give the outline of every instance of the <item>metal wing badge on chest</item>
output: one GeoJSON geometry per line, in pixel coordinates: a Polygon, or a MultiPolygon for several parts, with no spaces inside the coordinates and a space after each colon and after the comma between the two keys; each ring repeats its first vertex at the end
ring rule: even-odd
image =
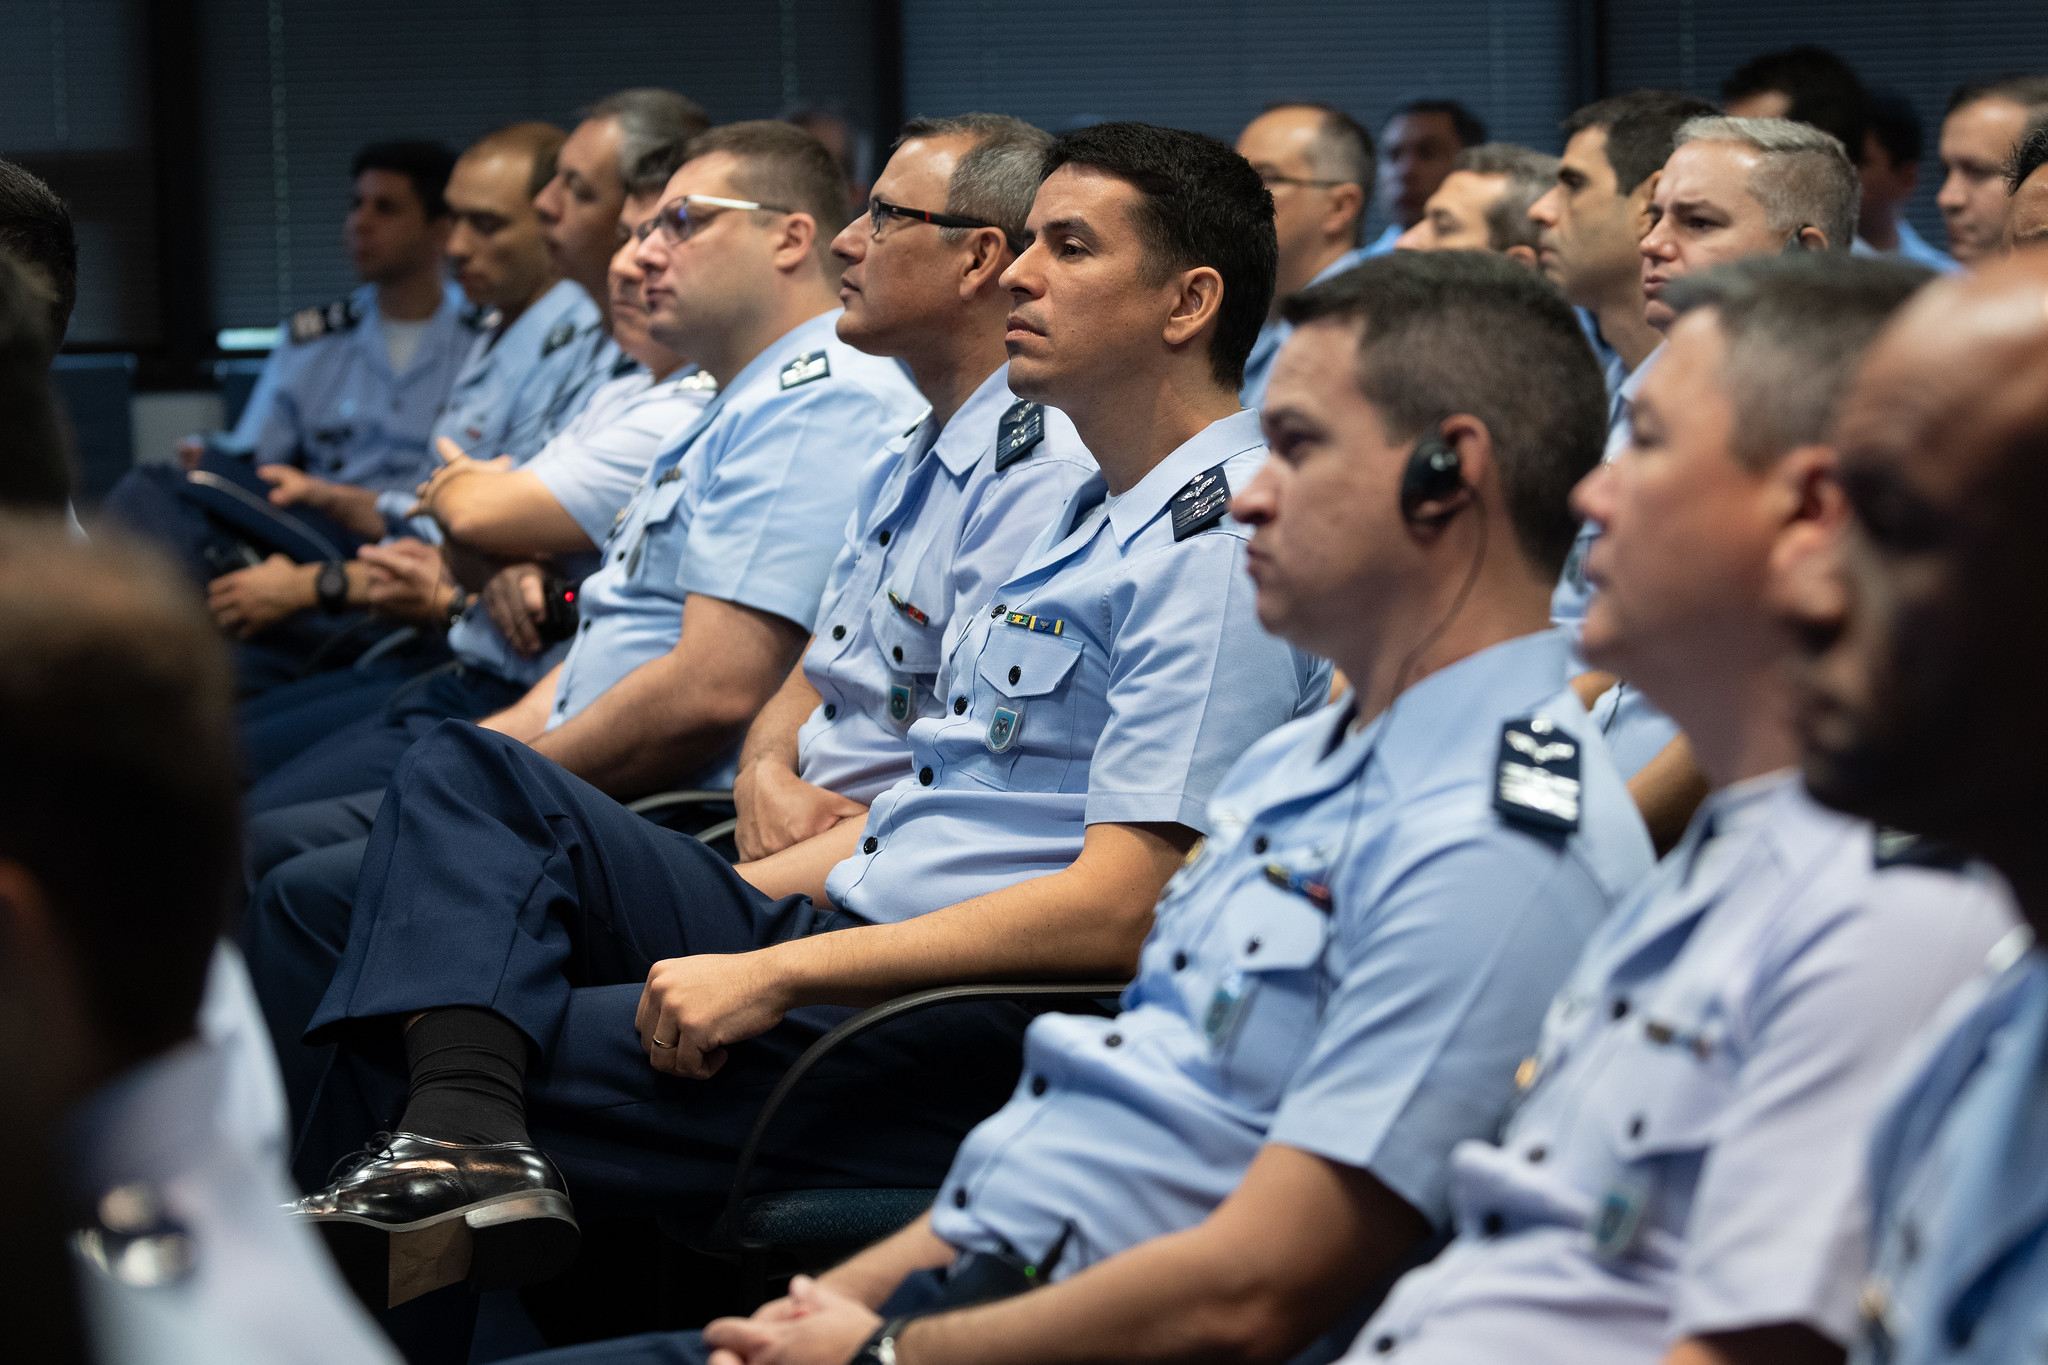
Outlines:
{"type": "Polygon", "coordinates": [[[1498,753],[1493,806],[1505,819],[1540,832],[1570,834],[1579,827],[1581,800],[1581,747],[1548,717],[1540,714],[1503,723],[1498,753]]]}

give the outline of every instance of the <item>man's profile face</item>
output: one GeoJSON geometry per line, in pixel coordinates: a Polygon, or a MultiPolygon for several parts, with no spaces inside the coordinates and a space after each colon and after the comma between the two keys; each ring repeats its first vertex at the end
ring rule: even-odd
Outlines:
{"type": "Polygon", "coordinates": [[[1534,203],[1529,216],[1537,226],[1539,267],[1574,305],[1595,306],[1618,286],[1630,288],[1639,284],[1642,262],[1637,246],[1648,225],[1641,201],[1646,195],[1622,195],[1607,155],[1608,129],[1596,125],[1576,132],[1567,143],[1559,165],[1557,185],[1534,203]]]}
{"type": "Polygon", "coordinates": [[[1011,363],[1010,386],[1019,396],[1061,407],[1078,394],[1111,386],[1133,358],[1158,353],[1164,346],[1162,331],[1183,283],[1180,272],[1161,272],[1137,226],[1140,193],[1126,181],[1093,168],[1070,163],[1058,167],[1040,186],[1026,225],[1033,242],[1004,272],[1001,282],[1014,299],[1004,339],[1011,363]]]}
{"type": "Polygon", "coordinates": [[[557,275],[550,263],[547,245],[528,190],[533,169],[531,158],[522,152],[494,151],[458,159],[445,192],[454,223],[446,250],[457,281],[471,301],[488,306],[519,308],[531,301],[557,275]]]}
{"type": "MultiPolygon", "coordinates": [[[[769,229],[751,221],[762,216],[746,210],[692,209],[692,214],[703,213],[703,221],[684,242],[674,242],[660,228],[649,233],[637,246],[637,260],[645,275],[642,287],[652,336],[679,354],[703,355],[702,345],[762,303],[774,279],[774,246],[769,229]]],[[[676,171],[662,193],[661,204],[670,205],[690,194],[752,201],[732,181],[741,164],[731,152],[718,151],[688,161],[676,171]]]]}
{"type": "Polygon", "coordinates": [[[1486,219],[1487,212],[1508,192],[1507,176],[1484,175],[1468,171],[1453,171],[1427,201],[1423,217],[1397,240],[1397,248],[1412,250],[1492,250],[1491,236],[1486,219]]]}
{"type": "Polygon", "coordinates": [[[1293,106],[1268,111],[1252,121],[1241,133],[1235,148],[1261,176],[1273,197],[1282,276],[1289,276],[1291,263],[1310,255],[1324,244],[1324,225],[1332,209],[1333,188],[1304,183],[1327,178],[1314,164],[1315,145],[1325,116],[1319,110],[1293,106]]]}
{"type": "Polygon", "coordinates": [[[655,370],[661,369],[654,356],[659,343],[654,343],[648,330],[649,317],[642,291],[644,273],[638,262],[636,232],[651,217],[658,204],[658,196],[627,198],[615,223],[616,247],[608,267],[608,284],[613,337],[623,351],[655,370]]]}
{"type": "Polygon", "coordinates": [[[1441,113],[1402,113],[1388,121],[1379,148],[1378,192],[1384,213],[1404,228],[1413,226],[1421,216],[1427,202],[1451,170],[1452,164],[1462,148],[1450,115],[1441,113]]]}
{"type": "Polygon", "coordinates": [[[1586,576],[1596,591],[1585,616],[1581,646],[1589,662],[1638,682],[1653,699],[1672,681],[1685,679],[1702,648],[1723,651],[1754,641],[1772,531],[1758,497],[1765,480],[1738,461],[1732,447],[1736,411],[1723,379],[1728,345],[1713,310],[1701,308],[1673,326],[1662,360],[1650,371],[1632,408],[1630,442],[1614,460],[1593,469],[1573,491],[1573,507],[1602,530],[1585,559],[1586,576]]]}
{"type": "MultiPolygon", "coordinates": [[[[948,244],[942,229],[928,223],[891,216],[876,234],[868,212],[855,216],[833,241],[833,254],[845,263],[838,292],[844,310],[835,327],[840,339],[874,355],[901,355],[931,334],[931,324],[960,310],[960,273],[965,264],[964,244],[948,244]]],[[[944,213],[950,180],[959,158],[976,145],[973,137],[957,136],[911,139],[895,151],[872,189],[873,197],[887,204],[944,213]]]]}
{"type": "Polygon", "coordinates": [[[1704,139],[1679,146],[1665,164],[1651,199],[1649,229],[1639,245],[1647,322],[1662,331],[1670,326],[1675,315],[1662,301],[1663,290],[1674,279],[1727,262],[1782,250],[1784,237],[1767,226],[1765,210],[1748,187],[1763,154],[1744,144],[1704,139]]]}
{"type": "Polygon", "coordinates": [[[2048,662],[2048,621],[2039,608],[2048,562],[2038,525],[2048,489],[2042,459],[2041,388],[2048,365],[2046,272],[2036,269],[2031,280],[2011,281],[2000,299],[1938,283],[1913,300],[1872,347],[1842,407],[1836,435],[1850,516],[1828,561],[1806,565],[1795,588],[1781,596],[1802,649],[1797,672],[1807,783],[1822,801],[1886,824],[1973,848],[1990,830],[2039,819],[2042,772],[2048,771],[2048,730],[2040,722],[2039,680],[2048,662]]]}
{"type": "Polygon", "coordinates": [[[551,259],[557,272],[573,278],[589,278],[612,251],[615,225],[626,194],[618,173],[618,152],[622,135],[617,119],[609,117],[581,122],[558,152],[556,173],[535,197],[534,207],[543,227],[551,259]]]}
{"type": "Polygon", "coordinates": [[[1246,566],[1258,589],[1257,611],[1262,627],[1318,655],[1355,652],[1361,627],[1370,633],[1369,615],[1403,584],[1410,534],[1399,515],[1399,483],[1413,440],[1389,440],[1380,411],[1358,391],[1360,321],[1325,317],[1296,327],[1277,357],[1260,419],[1273,455],[1232,501],[1232,515],[1254,526],[1246,566]]]}
{"type": "Polygon", "coordinates": [[[356,177],[344,230],[345,246],[358,277],[371,284],[393,281],[432,263],[439,253],[446,230],[445,220],[429,220],[409,176],[390,170],[366,169],[356,177]]]}
{"type": "Polygon", "coordinates": [[[2048,245],[2048,163],[2032,171],[2010,199],[2007,226],[2009,249],[2017,250],[2048,245]]]}
{"type": "Polygon", "coordinates": [[[1972,101],[1949,114],[1943,123],[1938,150],[1945,174],[1936,199],[1947,231],[1949,252],[1962,264],[1974,267],[1997,256],[2004,248],[2009,201],[2003,176],[2005,163],[2026,128],[2028,111],[2023,105],[2008,99],[1993,97],[1972,101]]]}

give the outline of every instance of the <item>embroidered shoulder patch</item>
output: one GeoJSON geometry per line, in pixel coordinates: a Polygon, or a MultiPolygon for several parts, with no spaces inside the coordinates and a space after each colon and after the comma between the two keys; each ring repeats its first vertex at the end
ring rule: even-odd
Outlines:
{"type": "Polygon", "coordinates": [[[541,356],[544,358],[570,343],[576,335],[576,329],[573,323],[565,321],[556,325],[546,336],[541,349],[541,356]]]}
{"type": "Polygon", "coordinates": [[[1223,465],[1219,464],[1197,475],[1172,496],[1170,503],[1174,538],[1177,542],[1221,524],[1231,495],[1223,465]]]}
{"type": "Polygon", "coordinates": [[[1878,870],[1900,866],[1925,868],[1955,872],[1963,870],[1969,860],[1969,855],[1953,846],[1897,829],[1879,826],[1874,832],[1873,867],[1878,870]]]}
{"type": "Polygon", "coordinates": [[[819,350],[793,359],[780,371],[779,378],[780,389],[786,390],[830,375],[829,359],[825,351],[819,350]]]}
{"type": "Polygon", "coordinates": [[[1540,831],[1568,834],[1578,829],[1580,816],[1580,749],[1578,743],[1558,728],[1549,717],[1540,714],[1504,723],[1498,753],[1493,807],[1506,819],[1540,831]]]}
{"type": "Polygon", "coordinates": [[[1029,456],[1044,437],[1044,411],[1042,405],[1020,400],[1009,408],[999,423],[994,468],[998,472],[1029,456]]]}
{"type": "Polygon", "coordinates": [[[289,321],[289,334],[293,343],[307,343],[328,335],[339,334],[352,330],[361,321],[362,313],[352,299],[343,298],[322,307],[307,308],[294,312],[289,321]]]}

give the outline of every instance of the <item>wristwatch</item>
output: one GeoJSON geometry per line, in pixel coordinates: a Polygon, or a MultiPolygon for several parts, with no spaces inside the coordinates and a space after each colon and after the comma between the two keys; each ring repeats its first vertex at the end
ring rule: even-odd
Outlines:
{"type": "Polygon", "coordinates": [[[464,616],[472,600],[469,595],[458,587],[446,607],[444,623],[445,628],[452,630],[464,616]]]}
{"type": "Polygon", "coordinates": [[[320,565],[315,581],[316,601],[323,612],[337,614],[345,610],[348,604],[348,579],[343,562],[336,560],[329,560],[320,565]]]}
{"type": "Polygon", "coordinates": [[[912,1319],[906,1316],[885,1321],[867,1341],[847,1365],[896,1365],[895,1339],[912,1319]]]}

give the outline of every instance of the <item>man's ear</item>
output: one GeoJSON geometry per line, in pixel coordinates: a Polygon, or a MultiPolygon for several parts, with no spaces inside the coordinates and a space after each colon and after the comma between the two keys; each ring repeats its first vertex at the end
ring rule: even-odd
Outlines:
{"type": "Polygon", "coordinates": [[[807,258],[815,257],[819,225],[809,213],[795,212],[784,217],[779,237],[774,244],[772,260],[777,269],[788,272],[798,269],[807,258]]]}
{"type": "Polygon", "coordinates": [[[1170,347],[1184,345],[1213,323],[1220,311],[1224,286],[1219,272],[1211,266],[1199,266],[1178,275],[1179,291],[1166,321],[1163,338],[1170,347]]]}
{"type": "Polygon", "coordinates": [[[1528,270],[1535,271],[1540,270],[1540,262],[1536,247],[1521,244],[1517,244],[1507,248],[1502,254],[1528,270]]]}
{"type": "Polygon", "coordinates": [[[960,280],[960,298],[969,301],[985,290],[1001,292],[1000,279],[1014,257],[1010,254],[1007,241],[999,229],[972,229],[970,256],[965,257],[960,280]]]}
{"type": "Polygon", "coordinates": [[[1321,223],[1321,230],[1327,236],[1355,236],[1353,225],[1364,214],[1365,198],[1362,187],[1354,183],[1345,183],[1329,188],[1330,203],[1321,223]]]}
{"type": "Polygon", "coordinates": [[[1639,241],[1648,233],[1650,226],[1650,208],[1661,174],[1660,170],[1651,173],[1628,195],[1628,206],[1635,238],[1639,241]]]}
{"type": "Polygon", "coordinates": [[[1839,481],[1839,456],[1834,447],[1822,443],[1794,448],[1779,459],[1771,471],[1777,510],[1787,531],[1806,525],[1832,536],[1846,520],[1849,509],[1839,481]]]}

